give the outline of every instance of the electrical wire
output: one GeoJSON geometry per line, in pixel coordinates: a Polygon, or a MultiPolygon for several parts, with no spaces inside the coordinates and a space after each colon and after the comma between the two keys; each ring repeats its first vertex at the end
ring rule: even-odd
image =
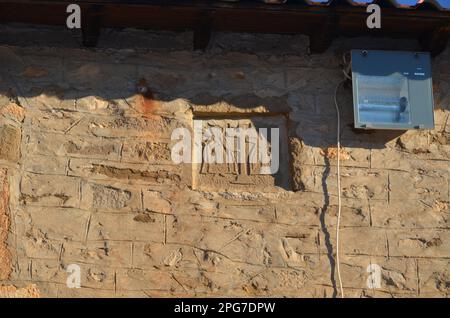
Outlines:
{"type": "Polygon", "coordinates": [[[351,76],[349,74],[351,68],[351,64],[349,63],[347,63],[346,54],[345,52],[342,57],[343,57],[343,68],[342,70],[344,75],[347,79],[352,80],[351,76]]]}
{"type": "Polygon", "coordinates": [[[338,104],[337,99],[337,94],[339,88],[346,80],[339,82],[336,86],[334,94],[334,101],[336,109],[337,117],[337,185],[338,207],[337,219],[336,232],[336,261],[337,271],[340,289],[341,298],[344,298],[344,294],[341,275],[340,269],[339,240],[339,236],[341,213],[341,191],[340,168],[340,113],[338,104]]]}
{"type": "Polygon", "coordinates": [[[351,76],[349,75],[348,74],[346,70],[344,69],[342,70],[344,75],[347,79],[352,80],[351,76]]]}

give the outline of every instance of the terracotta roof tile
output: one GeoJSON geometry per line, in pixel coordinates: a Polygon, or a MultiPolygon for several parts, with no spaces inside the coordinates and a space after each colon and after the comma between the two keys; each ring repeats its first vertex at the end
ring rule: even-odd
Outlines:
{"type": "MultiPolygon", "coordinates": [[[[327,6],[332,4],[336,2],[346,2],[351,5],[356,6],[366,6],[373,3],[378,4],[381,6],[391,6],[396,8],[408,10],[415,9],[429,8],[438,10],[443,11],[450,11],[450,0],[259,0],[268,4],[275,4],[277,5],[287,3],[305,3],[309,5],[316,6],[327,6]]],[[[247,0],[223,0],[221,1],[234,2],[243,2],[247,0]]]]}

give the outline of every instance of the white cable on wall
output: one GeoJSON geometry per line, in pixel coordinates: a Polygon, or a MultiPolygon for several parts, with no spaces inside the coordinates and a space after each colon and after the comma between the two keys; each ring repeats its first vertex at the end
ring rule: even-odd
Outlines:
{"type": "Polygon", "coordinates": [[[337,99],[337,93],[340,86],[345,81],[340,81],[336,86],[334,96],[334,100],[336,109],[337,117],[337,187],[338,205],[338,209],[336,231],[336,261],[337,271],[340,289],[341,298],[344,298],[344,294],[341,276],[340,269],[339,241],[339,236],[341,213],[341,194],[340,171],[340,113],[338,104],[337,99]]]}

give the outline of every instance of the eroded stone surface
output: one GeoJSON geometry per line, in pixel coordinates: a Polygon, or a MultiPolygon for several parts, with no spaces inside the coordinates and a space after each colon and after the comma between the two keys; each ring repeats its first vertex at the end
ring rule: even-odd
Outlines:
{"type": "MultiPolygon", "coordinates": [[[[158,46],[154,51],[127,49],[89,50],[42,46],[39,50],[22,45],[0,47],[0,282],[0,297],[42,296],[55,297],[144,297],[223,296],[333,297],[337,295],[335,259],[335,232],[337,211],[336,182],[336,122],[333,95],[335,86],[341,79],[341,49],[364,43],[364,39],[343,39],[322,55],[307,55],[307,38],[266,35],[217,35],[207,53],[168,49],[172,38],[182,50],[186,34],[178,35],[125,31],[121,36],[144,38],[158,46]],[[227,180],[193,187],[200,180],[191,164],[175,165],[171,159],[171,132],[178,127],[192,128],[193,118],[235,121],[244,118],[259,124],[278,116],[283,118],[285,148],[282,171],[290,180],[289,186],[281,186],[268,178],[231,186],[227,180]],[[68,264],[78,264],[81,269],[81,289],[66,288],[68,264]],[[288,54],[266,42],[288,44],[288,54]],[[3,69],[17,69],[13,79],[3,69]]],[[[340,152],[342,180],[341,265],[344,288],[347,297],[449,297],[450,130],[448,89],[448,50],[432,62],[438,71],[433,78],[436,88],[436,130],[399,132],[353,130],[351,91],[347,87],[340,90],[342,140],[340,152]],[[368,267],[372,263],[381,267],[381,288],[373,291],[367,287],[368,267]]],[[[384,48],[397,47],[397,41],[378,40],[384,48]]]]}

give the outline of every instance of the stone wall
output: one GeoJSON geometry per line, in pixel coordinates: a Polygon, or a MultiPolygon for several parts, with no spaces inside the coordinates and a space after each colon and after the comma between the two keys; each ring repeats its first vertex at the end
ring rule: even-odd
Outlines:
{"type": "MultiPolygon", "coordinates": [[[[146,297],[157,296],[253,296],[332,297],[338,295],[335,255],[336,195],[336,118],[333,100],[334,87],[342,78],[342,54],[350,48],[416,49],[416,42],[392,40],[340,39],[323,55],[309,55],[307,39],[299,36],[216,34],[207,52],[191,52],[191,34],[152,33],[140,31],[106,32],[98,49],[81,50],[72,37],[56,29],[18,28],[4,27],[0,51],[0,295],[57,297],[88,296],[146,297]],[[216,189],[193,186],[195,169],[189,164],[177,165],[170,160],[171,132],[178,127],[192,127],[192,119],[198,116],[248,118],[271,115],[284,115],[290,182],[288,186],[250,184],[240,191],[225,183],[216,189]],[[81,267],[81,289],[66,287],[67,268],[72,263],[81,267]]],[[[429,131],[359,131],[352,129],[353,118],[351,88],[346,86],[339,90],[338,98],[342,115],[342,190],[341,269],[345,294],[349,297],[448,297],[450,288],[449,184],[450,178],[450,48],[433,60],[436,129],[429,131]],[[381,289],[367,289],[367,266],[377,263],[382,269],[381,289]]]]}

